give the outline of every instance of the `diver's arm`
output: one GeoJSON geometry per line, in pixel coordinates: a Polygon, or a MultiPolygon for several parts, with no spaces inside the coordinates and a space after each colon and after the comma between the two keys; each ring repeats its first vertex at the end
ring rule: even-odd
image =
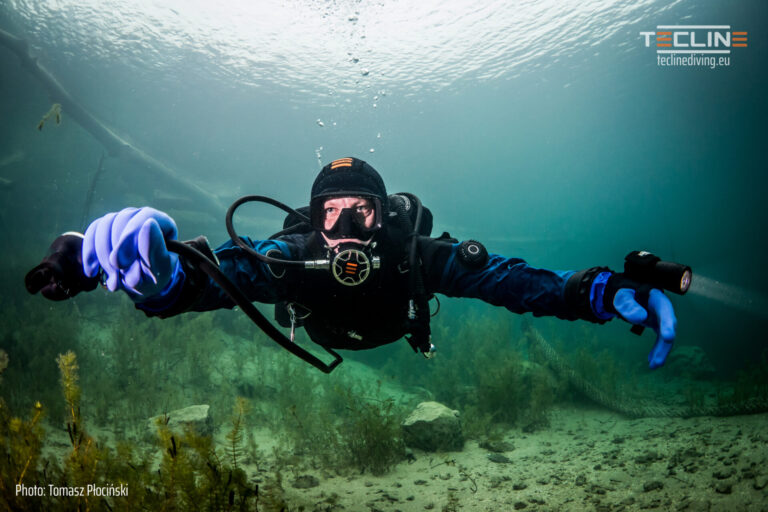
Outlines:
{"type": "MultiPolygon", "coordinates": [[[[204,254],[211,260],[217,263],[219,268],[246,296],[251,301],[273,303],[285,297],[285,283],[279,278],[282,274],[271,269],[269,265],[256,260],[230,240],[215,250],[211,250],[206,238],[201,236],[186,243],[204,254]]],[[[157,300],[151,298],[141,303],[137,303],[136,307],[142,310],[149,316],[169,317],[188,311],[206,311],[223,308],[231,308],[235,305],[229,296],[204,272],[194,262],[181,257],[181,266],[184,276],[177,289],[157,300]]],[[[289,244],[281,240],[253,241],[243,236],[244,241],[257,252],[264,254],[270,253],[275,257],[290,259],[292,251],[289,244]],[[274,255],[275,250],[280,253],[274,255]]]]}
{"type": "MultiPolygon", "coordinates": [[[[169,249],[168,242],[176,240],[178,231],[175,222],[167,214],[149,207],[125,209],[107,214],[95,220],[88,226],[85,235],[66,233],[55,240],[43,261],[26,275],[25,283],[30,293],[42,292],[45,297],[54,300],[66,300],[80,292],[93,290],[100,281],[111,292],[124,291],[138,307],[150,316],[168,317],[190,310],[201,311],[234,306],[232,302],[196,263],[169,249]]],[[[199,251],[220,266],[220,270],[252,301],[275,302],[285,293],[285,286],[266,265],[253,259],[232,243],[225,244],[217,250],[217,257],[210,249],[204,236],[185,243],[199,251]]],[[[291,247],[296,246],[296,240],[255,242],[243,239],[258,252],[280,251],[273,256],[290,259],[291,247]]]]}
{"type": "Polygon", "coordinates": [[[178,255],[168,252],[165,241],[176,239],[177,229],[174,221],[167,214],[148,207],[138,208],[126,208],[118,212],[111,212],[93,221],[88,227],[84,235],[73,232],[64,233],[54,241],[43,261],[26,275],[25,284],[30,293],[41,291],[46,298],[53,300],[63,300],[76,296],[79,292],[93,290],[100,281],[109,291],[123,290],[137,303],[149,297],[163,296],[175,287],[181,276],[178,255]]]}
{"type": "Polygon", "coordinates": [[[595,267],[580,271],[555,271],[533,268],[520,259],[491,255],[481,261],[466,257],[466,251],[460,251],[461,244],[435,239],[419,239],[422,259],[426,270],[427,291],[442,293],[449,296],[477,298],[494,305],[503,306],[516,313],[531,312],[535,317],[548,315],[569,320],[581,319],[601,324],[617,316],[636,326],[651,327],[658,336],[648,358],[651,370],[664,364],[676,335],[676,318],[672,304],[662,291],[646,283],[635,281],[623,273],[615,273],[606,267],[595,267]]]}
{"type": "Polygon", "coordinates": [[[602,323],[607,321],[596,316],[592,311],[588,301],[584,303],[578,287],[574,288],[573,284],[581,281],[585,274],[572,271],[556,271],[532,267],[520,258],[509,258],[490,253],[485,261],[469,262],[462,258],[459,249],[460,244],[437,239],[421,238],[420,243],[422,258],[425,265],[427,287],[429,291],[453,297],[476,298],[497,306],[502,306],[516,313],[530,312],[535,316],[553,316],[569,320],[581,319],[602,323]]]}

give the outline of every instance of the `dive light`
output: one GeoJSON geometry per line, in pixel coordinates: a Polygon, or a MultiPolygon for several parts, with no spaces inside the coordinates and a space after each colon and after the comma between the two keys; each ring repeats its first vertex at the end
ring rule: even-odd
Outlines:
{"type": "Polygon", "coordinates": [[[692,271],[689,266],[674,262],[664,261],[659,257],[647,251],[632,251],[625,257],[624,274],[629,278],[640,283],[648,284],[655,288],[663,289],[681,295],[685,294],[689,289],[692,279],[692,271]]]}

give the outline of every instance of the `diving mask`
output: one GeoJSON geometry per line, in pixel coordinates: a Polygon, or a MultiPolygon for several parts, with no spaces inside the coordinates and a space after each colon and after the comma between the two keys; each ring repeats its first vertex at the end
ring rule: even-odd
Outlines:
{"type": "Polygon", "coordinates": [[[368,220],[375,214],[373,211],[374,207],[366,204],[350,208],[344,208],[340,209],[340,213],[333,208],[327,208],[326,212],[325,227],[322,231],[328,239],[334,240],[343,239],[355,239],[363,241],[369,238],[373,230],[376,229],[375,224],[368,228],[367,225],[372,223],[368,220]],[[327,227],[332,221],[332,226],[328,229],[327,227]]]}

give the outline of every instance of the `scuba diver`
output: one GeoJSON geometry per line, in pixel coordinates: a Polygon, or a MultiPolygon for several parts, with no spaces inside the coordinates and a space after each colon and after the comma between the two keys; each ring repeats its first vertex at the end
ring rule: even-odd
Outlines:
{"type": "Polygon", "coordinates": [[[124,209],[92,221],[84,235],[70,232],[57,237],[43,262],[26,275],[27,290],[60,301],[103,284],[110,291],[123,290],[146,315],[165,318],[187,312],[240,306],[276,342],[327,373],[342,361],[334,349],[361,350],[388,344],[405,337],[414,350],[429,358],[436,349],[431,343],[429,302],[435,294],[478,299],[516,313],[604,323],[617,316],[633,325],[636,333],[649,326],[656,332],[656,341],[648,357],[650,368],[662,367],[675,339],[676,320],[672,304],[661,289],[685,294],[691,279],[690,267],[663,261],[648,252],[636,251],[627,256],[623,273],[602,266],[579,271],[557,271],[535,268],[520,259],[491,254],[476,240],[460,242],[446,233],[431,238],[432,214],[414,195],[406,193],[388,195],[382,178],[370,164],[355,158],[340,158],[323,167],[312,185],[309,206],[295,210],[264,196],[247,196],[236,201],[228,211],[226,221],[231,240],[212,251],[205,237],[178,243],[176,223],[166,214],[149,207],[124,209]],[[265,201],[289,212],[283,230],[263,241],[238,236],[231,221],[236,207],[248,201],[265,201]],[[295,329],[303,326],[312,340],[336,358],[329,366],[294,343],[295,329]],[[275,317],[282,326],[290,328],[290,340],[253,308],[252,301],[275,304],[275,317]]]}

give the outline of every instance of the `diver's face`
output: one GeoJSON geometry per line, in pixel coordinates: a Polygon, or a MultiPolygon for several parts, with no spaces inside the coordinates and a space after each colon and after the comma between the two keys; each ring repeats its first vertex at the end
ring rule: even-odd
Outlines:
{"type": "Polygon", "coordinates": [[[332,229],[343,209],[353,209],[358,216],[359,224],[368,229],[373,227],[375,220],[375,213],[373,204],[369,199],[354,197],[345,197],[341,198],[335,198],[325,201],[323,208],[325,217],[324,224],[324,228],[328,230],[332,229]]]}
{"type": "MultiPolygon", "coordinates": [[[[340,197],[326,200],[323,206],[324,216],[324,226],[325,230],[331,230],[335,225],[344,209],[353,209],[357,218],[358,224],[366,229],[370,229],[374,227],[376,217],[373,202],[369,199],[357,197],[340,197]]],[[[368,242],[355,238],[331,239],[324,233],[321,233],[329,248],[333,248],[342,243],[350,242],[366,244],[368,242]]]]}

